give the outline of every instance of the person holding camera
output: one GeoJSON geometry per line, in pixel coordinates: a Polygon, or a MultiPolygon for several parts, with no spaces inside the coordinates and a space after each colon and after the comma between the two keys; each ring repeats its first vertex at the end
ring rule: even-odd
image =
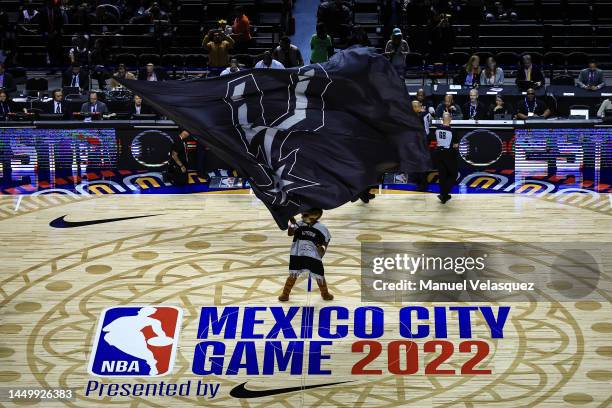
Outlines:
{"type": "Polygon", "coordinates": [[[219,75],[230,63],[230,51],[236,42],[222,31],[217,29],[211,29],[203,39],[203,46],[207,48],[209,52],[209,69],[213,75],[219,75]]]}

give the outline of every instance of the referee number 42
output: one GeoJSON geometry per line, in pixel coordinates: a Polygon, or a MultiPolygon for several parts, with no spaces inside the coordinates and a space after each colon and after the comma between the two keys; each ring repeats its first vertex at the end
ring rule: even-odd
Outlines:
{"type": "MultiPolygon", "coordinates": [[[[419,371],[420,350],[418,344],[412,341],[399,340],[390,342],[387,346],[387,369],[389,373],[399,375],[408,375],[415,374],[419,371]]],[[[424,343],[422,347],[423,353],[440,353],[424,366],[424,375],[452,375],[457,374],[455,369],[441,369],[440,366],[452,357],[455,352],[455,348],[453,342],[442,340],[433,340],[424,343]]],[[[352,343],[352,352],[359,353],[369,353],[353,366],[351,373],[355,375],[379,375],[383,373],[382,369],[365,368],[379,357],[383,350],[383,345],[376,341],[363,340],[352,343]]],[[[458,344],[459,353],[473,353],[473,356],[463,363],[460,370],[460,375],[491,374],[491,370],[485,369],[477,369],[476,367],[489,353],[489,344],[483,341],[464,341],[458,344]]]]}

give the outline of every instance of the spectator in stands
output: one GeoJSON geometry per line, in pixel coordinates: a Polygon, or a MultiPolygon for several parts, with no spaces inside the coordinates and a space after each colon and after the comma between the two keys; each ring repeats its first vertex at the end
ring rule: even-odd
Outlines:
{"type": "Polygon", "coordinates": [[[228,75],[228,74],[240,71],[238,61],[235,59],[233,57],[230,61],[230,66],[226,68],[221,72],[220,76],[228,75]]]}
{"type": "Polygon", "coordinates": [[[398,28],[394,28],[390,40],[386,43],[384,55],[390,58],[391,63],[402,78],[406,68],[406,56],[410,51],[408,44],[403,38],[402,31],[398,28]]]}
{"type": "Polygon", "coordinates": [[[49,73],[53,74],[56,72],[54,68],[62,65],[62,31],[64,23],[64,16],[58,2],[57,3],[53,0],[46,0],[45,7],[41,10],[39,22],[39,31],[43,37],[43,41],[47,46],[47,50],[48,64],[53,68],[49,73]]]}
{"type": "Polygon", "coordinates": [[[151,23],[169,23],[169,17],[166,12],[162,10],[158,2],[153,2],[150,8],[145,11],[144,15],[148,21],[146,22],[151,23]]]}
{"type": "Polygon", "coordinates": [[[258,62],[257,63],[254,68],[275,69],[285,69],[285,68],[282,63],[274,59],[273,59],[272,55],[269,51],[265,51],[263,55],[263,59],[258,62]]]}
{"type": "Polygon", "coordinates": [[[235,42],[232,37],[226,35],[222,32],[218,30],[210,30],[203,40],[203,45],[209,50],[209,68],[213,74],[218,74],[229,65],[229,59],[230,51],[234,46],[235,42]]]}
{"type": "Polygon", "coordinates": [[[332,35],[337,36],[343,41],[347,38],[351,27],[351,11],[342,0],[328,0],[320,4],[317,13],[317,22],[325,24],[328,33],[332,35]]]}
{"type": "Polygon", "coordinates": [[[431,111],[434,111],[433,106],[433,101],[426,94],[423,88],[419,88],[421,89],[418,89],[415,97],[415,100],[419,101],[420,103],[429,113],[434,113],[431,111]]]}
{"type": "Polygon", "coordinates": [[[39,13],[32,1],[33,0],[29,0],[25,6],[24,6],[19,15],[18,21],[22,24],[38,24],[39,20],[39,13]]]}
{"type": "Polygon", "coordinates": [[[92,18],[87,3],[84,3],[79,5],[75,5],[70,14],[70,23],[80,26],[77,32],[84,33],[88,33],[91,31],[89,26],[90,26],[92,18]]]}
{"type": "Polygon", "coordinates": [[[317,22],[325,25],[328,32],[333,35],[340,37],[342,41],[347,38],[350,31],[351,23],[351,10],[344,4],[342,0],[328,0],[320,4],[317,11],[317,22]]]}
{"type": "Polygon", "coordinates": [[[63,73],[62,87],[75,87],[79,88],[83,90],[89,90],[89,76],[87,72],[81,69],[81,65],[75,62],[68,70],[63,73]]]}
{"type": "Polygon", "coordinates": [[[0,63],[0,88],[2,89],[10,95],[16,92],[17,88],[16,83],[13,77],[10,73],[6,72],[4,63],[0,63]]]}
{"type": "Polygon", "coordinates": [[[90,22],[93,24],[99,25],[98,33],[102,34],[111,33],[117,30],[110,30],[108,26],[114,24],[118,24],[119,22],[116,16],[108,12],[104,5],[99,5],[95,10],[95,14],[90,18],[90,22]]]}
{"type": "Polygon", "coordinates": [[[454,97],[450,94],[446,94],[443,102],[438,105],[436,109],[436,118],[442,118],[444,112],[448,112],[453,119],[462,119],[463,115],[461,110],[459,106],[454,102],[454,97]]]}
{"type": "Polygon", "coordinates": [[[480,65],[480,60],[479,56],[474,54],[470,57],[468,61],[460,71],[456,79],[458,82],[455,83],[470,87],[477,87],[480,83],[480,78],[482,71],[480,65]]]}
{"type": "Polygon", "coordinates": [[[586,68],[581,71],[577,80],[577,85],[581,88],[593,91],[601,89],[605,86],[605,82],[603,72],[601,69],[597,68],[597,64],[595,60],[590,60],[587,68],[586,68]]]}
{"type": "Polygon", "coordinates": [[[16,46],[15,38],[14,25],[0,2],[0,62],[10,61],[14,53],[16,46]]]}
{"type": "Polygon", "coordinates": [[[440,57],[443,57],[449,54],[453,49],[455,42],[455,33],[453,28],[449,21],[450,15],[446,14],[440,14],[434,18],[432,27],[430,31],[430,44],[431,42],[430,54],[440,57]]]}
{"type": "Polygon", "coordinates": [[[229,36],[231,36],[232,32],[232,26],[227,25],[227,21],[225,19],[221,19],[217,21],[218,25],[217,29],[225,34],[229,36]]]}
{"type": "Polygon", "coordinates": [[[522,58],[522,65],[521,69],[517,70],[516,83],[519,85],[521,81],[531,81],[535,89],[539,88],[545,84],[544,75],[540,68],[533,64],[531,56],[529,54],[525,54],[522,58]]]}
{"type": "Polygon", "coordinates": [[[353,26],[351,32],[347,45],[350,46],[356,45],[364,47],[368,47],[372,46],[371,42],[366,32],[363,27],[359,26],[353,26]]]}
{"type": "Polygon", "coordinates": [[[484,104],[479,101],[479,93],[477,89],[471,89],[469,92],[469,101],[464,105],[463,110],[463,119],[468,120],[484,120],[487,116],[487,109],[484,104]]]}
{"type": "Polygon", "coordinates": [[[52,100],[45,103],[44,112],[50,114],[62,114],[64,119],[69,119],[71,115],[70,110],[69,104],[65,101],[63,93],[61,89],[55,89],[52,93],[52,100]]]}
{"type": "Polygon", "coordinates": [[[311,48],[311,54],[310,63],[319,63],[327,61],[332,54],[333,56],[333,45],[331,37],[327,33],[324,23],[318,23],[316,27],[316,33],[311,38],[310,44],[311,48]]]}
{"type": "Polygon", "coordinates": [[[98,113],[103,114],[108,113],[108,109],[105,103],[98,101],[98,93],[92,90],[89,94],[89,98],[88,102],[83,103],[80,111],[83,113],[98,113]]]}
{"type": "Polygon", "coordinates": [[[164,69],[160,67],[155,67],[154,63],[148,63],[145,68],[139,72],[138,80],[155,81],[163,81],[167,80],[167,75],[164,69]]]}
{"type": "Polygon", "coordinates": [[[5,90],[0,89],[0,121],[4,121],[8,120],[8,114],[17,112],[18,110],[16,106],[9,96],[5,90]]]}
{"type": "Polygon", "coordinates": [[[146,114],[150,114],[153,113],[151,109],[147,105],[143,104],[143,102],[142,98],[138,95],[134,95],[133,100],[129,107],[129,112],[131,116],[136,115],[146,114]]]}
{"type": "MultiPolygon", "coordinates": [[[[245,14],[243,7],[237,7],[235,10],[235,16],[234,21],[232,27],[232,33],[231,38],[235,41],[237,52],[245,52],[250,45],[252,40],[250,23],[249,19],[245,14]]],[[[228,66],[227,62],[224,66],[228,66]]]]}
{"type": "Polygon", "coordinates": [[[545,102],[536,98],[535,88],[528,88],[525,99],[520,103],[517,108],[517,113],[516,118],[524,120],[533,117],[544,118],[544,119],[548,118],[551,114],[551,112],[545,103],[545,102]]]}
{"type": "Polygon", "coordinates": [[[508,104],[506,104],[502,96],[498,94],[495,99],[495,103],[490,107],[488,114],[488,119],[496,119],[496,116],[512,116],[513,112],[511,106],[508,104]]]}
{"type": "Polygon", "coordinates": [[[71,64],[78,64],[82,67],[88,67],[90,63],[90,55],[91,53],[87,46],[87,40],[84,36],[80,35],[73,39],[73,47],[69,51],[69,59],[71,64]]]}
{"type": "Polygon", "coordinates": [[[287,68],[295,67],[305,65],[300,51],[295,45],[292,45],[290,40],[288,36],[283,36],[280,40],[279,45],[275,49],[273,54],[273,58],[278,61],[287,68]]]}
{"type": "Polygon", "coordinates": [[[90,64],[92,72],[91,77],[98,81],[98,87],[102,90],[106,88],[106,79],[110,78],[110,75],[105,66],[110,58],[103,39],[98,37],[95,41],[93,50],[90,54],[90,64]]]}
{"type": "Polygon", "coordinates": [[[119,79],[135,80],[136,78],[132,73],[126,70],[125,64],[120,63],[118,67],[117,71],[113,76],[111,80],[110,85],[111,89],[114,89],[123,86],[116,80],[119,79]]]}
{"type": "Polygon", "coordinates": [[[493,57],[488,57],[486,63],[486,67],[481,74],[480,79],[480,84],[487,86],[498,86],[503,85],[504,81],[504,73],[502,69],[498,67],[496,62],[493,57]]]}
{"type": "Polygon", "coordinates": [[[612,96],[610,96],[602,102],[597,112],[597,116],[602,118],[605,117],[606,111],[612,111],[612,96]]]}

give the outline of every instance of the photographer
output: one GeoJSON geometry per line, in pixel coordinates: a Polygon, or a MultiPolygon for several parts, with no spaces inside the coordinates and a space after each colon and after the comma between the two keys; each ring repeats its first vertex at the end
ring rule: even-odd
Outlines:
{"type": "Polygon", "coordinates": [[[215,75],[219,75],[225,68],[229,66],[230,60],[229,61],[230,51],[235,43],[233,39],[222,31],[218,29],[211,29],[203,39],[202,45],[208,49],[209,53],[209,69],[211,70],[211,74],[215,75]]]}

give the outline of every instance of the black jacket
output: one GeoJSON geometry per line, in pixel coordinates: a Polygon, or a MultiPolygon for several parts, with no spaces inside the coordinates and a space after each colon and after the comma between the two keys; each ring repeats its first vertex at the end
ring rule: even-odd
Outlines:
{"type": "MultiPolygon", "coordinates": [[[[79,84],[80,88],[85,90],[89,90],[89,75],[86,71],[82,70],[79,73],[79,84]]],[[[63,73],[62,86],[65,87],[69,87],[71,86],[73,74],[71,69],[63,73]]]]}
{"type": "MultiPolygon", "coordinates": [[[[164,81],[168,79],[166,72],[164,69],[157,67],[154,70],[155,75],[158,81],[164,81]]],[[[146,69],[141,69],[139,72],[138,76],[138,80],[146,80],[147,76],[146,69]]]]}
{"type": "MultiPolygon", "coordinates": [[[[531,74],[531,82],[540,82],[543,86],[545,82],[544,75],[540,67],[536,65],[532,65],[531,74]]],[[[516,82],[527,80],[526,75],[524,67],[520,67],[516,73],[516,82]]]]}
{"type": "MultiPolygon", "coordinates": [[[[141,107],[141,111],[140,114],[150,114],[154,113],[151,108],[147,105],[143,103],[142,103],[141,107]]],[[[129,111],[130,115],[134,115],[138,113],[136,113],[136,108],[134,102],[130,102],[129,107],[129,111]]]]}
{"type": "Polygon", "coordinates": [[[17,88],[15,81],[12,75],[9,73],[5,71],[4,74],[3,84],[0,88],[2,88],[10,95],[16,92],[17,88]]]}
{"type": "MultiPolygon", "coordinates": [[[[64,119],[68,119],[71,117],[71,113],[70,104],[63,100],[60,102],[61,108],[61,112],[63,115],[64,119]]],[[[43,112],[49,114],[54,114],[55,112],[55,101],[51,100],[51,101],[46,102],[43,107],[43,112]]]]}
{"type": "Polygon", "coordinates": [[[7,120],[7,117],[8,113],[13,113],[18,111],[16,104],[11,100],[10,99],[4,102],[0,102],[0,120],[7,120]]]}
{"type": "Polygon", "coordinates": [[[476,107],[476,112],[474,117],[470,119],[470,101],[465,104],[464,104],[462,110],[464,119],[467,120],[467,119],[482,120],[487,118],[487,109],[484,104],[483,104],[479,101],[478,100],[476,107]]]}

